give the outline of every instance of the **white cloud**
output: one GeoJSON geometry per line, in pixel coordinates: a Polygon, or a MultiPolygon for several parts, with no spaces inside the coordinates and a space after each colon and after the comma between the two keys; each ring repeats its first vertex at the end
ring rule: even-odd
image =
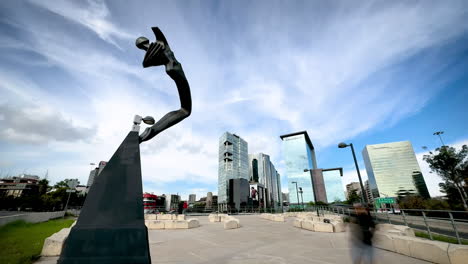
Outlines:
{"type": "Polygon", "coordinates": [[[98,35],[102,39],[120,48],[115,41],[113,37],[125,39],[132,39],[134,37],[127,33],[121,28],[118,27],[109,20],[110,12],[104,1],[98,0],[88,0],[86,7],[76,2],[68,1],[42,1],[30,0],[31,3],[46,9],[74,22],[84,26],[98,35]]]}
{"type": "MultiPolygon", "coordinates": [[[[147,21],[161,23],[176,55],[183,65],[192,89],[193,113],[189,118],[141,145],[144,181],[165,184],[184,182],[216,183],[217,177],[218,137],[226,130],[237,133],[248,141],[250,153],[262,152],[271,156],[281,174],[282,167],[279,134],[307,129],[315,145],[326,146],[401,119],[419,110],[438,90],[421,85],[442,67],[436,57],[420,62],[425,74],[415,82],[403,77],[392,66],[427,48],[443,45],[449,40],[466,32],[463,9],[454,3],[450,5],[439,3],[400,3],[370,8],[367,4],[350,8],[339,5],[328,14],[313,13],[291,16],[292,11],[273,3],[268,10],[256,3],[246,11],[240,30],[234,25],[212,20],[204,8],[190,8],[190,15],[170,5],[164,10],[152,10],[151,3],[141,17],[133,9],[110,2],[117,9],[128,11],[128,17],[137,17],[149,32],[147,21]]],[[[25,34],[24,40],[16,35],[0,42],[1,50],[38,54],[47,64],[35,66],[42,71],[49,69],[49,74],[43,79],[30,77],[18,70],[12,70],[0,75],[0,84],[8,82],[8,87],[2,86],[2,95],[9,93],[8,100],[34,102],[49,105],[52,112],[61,113],[83,127],[95,127],[95,135],[90,142],[51,142],[46,146],[54,155],[71,154],[76,155],[68,164],[47,162],[37,166],[37,172],[48,168],[59,177],[70,174],[86,183],[90,163],[109,159],[129,130],[134,114],[152,115],[156,120],[179,105],[175,86],[162,68],[143,69],[140,64],[144,54],[134,47],[134,40],[139,34],[129,33],[131,28],[142,28],[143,25],[113,15],[103,1],[90,1],[83,3],[65,1],[57,2],[32,1],[35,5],[53,13],[32,22],[23,12],[13,13],[11,26],[25,34]],[[55,79],[56,75],[65,76],[67,81],[60,81],[61,89],[67,89],[83,96],[74,98],[61,98],[45,79],[55,79]],[[74,34],[77,25],[81,25],[107,42],[122,47],[117,50],[74,34]],[[47,18],[55,13],[75,23],[73,27],[66,24],[48,28],[47,18]]],[[[219,14],[235,17],[243,12],[238,9],[233,10],[220,3],[219,14]]],[[[343,181],[355,179],[354,170],[346,170],[343,181]]],[[[10,163],[21,163],[21,154],[17,155],[10,163]]],[[[308,10],[319,10],[309,6],[298,13],[308,10]]],[[[162,185],[153,190],[165,192],[162,185]]]]}

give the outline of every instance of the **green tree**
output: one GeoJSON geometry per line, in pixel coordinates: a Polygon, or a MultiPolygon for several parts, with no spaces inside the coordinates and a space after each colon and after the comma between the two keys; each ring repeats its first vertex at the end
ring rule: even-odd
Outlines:
{"type": "Polygon", "coordinates": [[[361,198],[359,194],[358,196],[357,190],[353,189],[348,196],[348,198],[346,202],[347,204],[351,204],[351,205],[357,202],[360,202],[361,200],[361,198]]]}
{"type": "Polygon", "coordinates": [[[400,208],[405,209],[427,209],[425,201],[423,197],[416,195],[408,195],[406,196],[401,198],[399,203],[400,208]]]}
{"type": "Polygon", "coordinates": [[[43,195],[48,191],[49,187],[49,181],[47,179],[43,179],[38,182],[39,188],[39,195],[43,195]]]}
{"type": "Polygon", "coordinates": [[[467,182],[468,174],[468,161],[467,157],[468,153],[468,146],[464,144],[459,152],[454,147],[443,146],[436,149],[434,153],[429,151],[429,155],[424,155],[423,158],[429,165],[431,171],[436,173],[444,180],[445,190],[442,187],[441,191],[445,191],[448,188],[452,187],[456,189],[465,209],[468,210],[466,188],[465,183],[467,182]]]}
{"type": "MultiPolygon", "coordinates": [[[[68,181],[73,180],[71,179],[66,179],[61,181],[60,181],[55,184],[54,187],[55,188],[68,188],[68,181]]],[[[78,183],[79,185],[79,180],[78,183]]]]}

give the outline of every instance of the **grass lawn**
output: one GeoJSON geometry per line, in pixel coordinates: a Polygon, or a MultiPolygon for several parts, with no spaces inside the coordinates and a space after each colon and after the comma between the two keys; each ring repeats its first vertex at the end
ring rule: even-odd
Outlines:
{"type": "MultiPolygon", "coordinates": [[[[458,242],[456,238],[432,233],[433,240],[445,242],[449,243],[458,244],[458,242]]],[[[416,237],[420,237],[430,239],[429,235],[427,232],[415,231],[415,233],[416,237]]],[[[465,245],[468,245],[468,240],[462,239],[461,238],[461,243],[465,245]]]]}
{"type": "Polygon", "coordinates": [[[37,260],[41,252],[44,240],[51,235],[66,227],[70,227],[74,220],[75,219],[58,219],[35,224],[22,221],[18,221],[12,222],[0,227],[0,263],[7,264],[31,263],[35,260],[37,260]]]}

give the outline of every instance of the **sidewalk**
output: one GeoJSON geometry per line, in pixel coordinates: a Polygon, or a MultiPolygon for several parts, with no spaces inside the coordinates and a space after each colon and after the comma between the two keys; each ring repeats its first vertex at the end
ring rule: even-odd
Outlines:
{"type": "MultiPolygon", "coordinates": [[[[150,230],[149,234],[152,263],[170,264],[179,263],[208,263],[212,264],[225,263],[229,264],[290,263],[353,263],[352,259],[363,256],[368,257],[373,254],[374,263],[390,264],[397,263],[429,263],[423,261],[387,251],[369,247],[362,249],[352,242],[350,232],[340,233],[317,233],[293,227],[292,222],[293,218],[289,218],[287,222],[274,222],[262,219],[257,215],[235,215],[239,219],[242,227],[238,229],[224,230],[222,223],[209,223],[207,216],[198,216],[201,227],[185,230],[150,230]]],[[[47,258],[35,263],[44,264],[56,263],[57,258],[47,258]]]]}

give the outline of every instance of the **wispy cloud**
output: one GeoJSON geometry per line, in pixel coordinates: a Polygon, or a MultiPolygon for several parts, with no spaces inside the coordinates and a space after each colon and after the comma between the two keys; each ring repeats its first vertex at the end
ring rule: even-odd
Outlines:
{"type": "MultiPolygon", "coordinates": [[[[73,2],[69,1],[49,2],[31,0],[23,9],[8,9],[1,26],[11,28],[0,42],[0,49],[17,63],[1,65],[0,86],[1,91],[12,103],[36,102],[39,106],[48,105],[51,113],[58,113],[81,128],[95,128],[90,142],[50,141],[47,147],[52,156],[74,155],[69,162],[34,164],[38,171],[48,167],[62,175],[66,172],[85,183],[89,168],[85,164],[109,158],[130,128],[133,114],[152,115],[156,119],[180,107],[175,86],[162,67],[147,69],[141,67],[143,53],[134,47],[134,39],[140,35],[136,30],[150,33],[150,26],[161,26],[177,57],[182,63],[192,89],[193,113],[188,119],[141,146],[143,178],[148,183],[180,184],[188,194],[191,188],[185,183],[215,184],[217,179],[218,137],[227,130],[237,133],[248,141],[250,152],[263,152],[270,155],[281,172],[281,142],[277,135],[296,130],[308,130],[315,145],[322,148],[379,127],[389,126],[422,109],[444,85],[437,74],[455,58],[444,47],[467,32],[465,3],[454,1],[450,3],[420,3],[396,2],[383,4],[335,2],[327,4],[307,1],[289,5],[274,1],[267,4],[254,2],[244,6],[242,2],[217,4],[215,8],[207,8],[211,3],[163,3],[150,2],[131,6],[101,1],[73,2]],[[30,54],[35,54],[39,59],[32,61],[30,54]]],[[[19,154],[8,160],[9,164],[21,164],[21,153],[17,150],[19,154]]],[[[452,71],[443,78],[454,79],[456,71],[452,71]]],[[[165,187],[158,185],[154,190],[163,191],[165,187]]],[[[33,131],[24,130],[31,137],[33,131]]],[[[43,150],[36,146],[35,151],[43,150]]]]}
{"type": "Polygon", "coordinates": [[[110,14],[108,7],[103,0],[88,0],[85,5],[84,2],[60,1],[44,1],[30,0],[31,3],[48,10],[69,20],[84,26],[98,35],[102,39],[120,48],[120,46],[115,42],[115,38],[124,39],[130,39],[134,38],[131,34],[126,33],[124,29],[120,28],[109,20],[110,14]]]}

